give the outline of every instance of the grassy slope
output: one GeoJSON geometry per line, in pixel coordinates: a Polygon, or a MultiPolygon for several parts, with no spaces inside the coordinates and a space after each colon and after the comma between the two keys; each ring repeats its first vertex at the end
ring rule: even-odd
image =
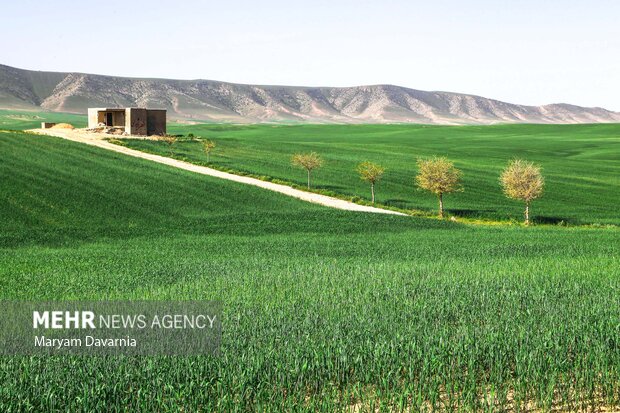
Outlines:
{"type": "MultiPolygon", "coordinates": [[[[546,194],[532,206],[536,221],[550,223],[605,223],[620,224],[620,216],[614,207],[620,203],[620,153],[617,149],[620,144],[620,124],[605,125],[519,125],[451,127],[408,125],[298,125],[294,126],[256,125],[214,125],[170,126],[170,133],[192,133],[215,140],[218,146],[212,158],[213,165],[290,181],[301,185],[305,184],[305,173],[290,166],[290,155],[295,152],[316,151],[326,159],[326,165],[314,175],[318,187],[351,196],[369,197],[369,188],[356,176],[355,167],[360,161],[368,160],[383,164],[388,170],[378,188],[378,202],[398,207],[428,210],[436,210],[436,200],[432,195],[414,189],[413,178],[416,172],[415,158],[436,155],[449,156],[464,173],[465,192],[446,196],[446,204],[451,213],[462,216],[522,220],[523,207],[518,201],[508,200],[502,194],[498,179],[501,170],[510,159],[517,156],[542,164],[547,181],[546,194]]],[[[174,156],[197,162],[207,162],[198,142],[178,142],[174,156]]],[[[131,147],[168,155],[168,149],[162,142],[130,141],[131,147]]]]}
{"type": "Polygon", "coordinates": [[[419,403],[443,392],[458,398],[460,404],[480,409],[478,392],[505,395],[511,389],[517,397],[549,404],[552,395],[590,399],[597,404],[620,404],[618,334],[620,322],[620,290],[617,230],[471,227],[431,220],[333,211],[253,188],[173,169],[57,139],[16,133],[0,133],[0,281],[2,298],[36,299],[87,298],[182,299],[220,299],[225,309],[223,349],[221,358],[4,358],[0,360],[0,410],[87,410],[228,411],[263,407],[290,408],[304,403],[309,411],[334,411],[336,407],[361,402],[419,403]]]}

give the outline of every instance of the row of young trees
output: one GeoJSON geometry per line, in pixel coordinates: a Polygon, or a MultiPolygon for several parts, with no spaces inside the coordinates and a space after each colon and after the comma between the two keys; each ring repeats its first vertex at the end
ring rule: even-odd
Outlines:
{"type": "MultiPolygon", "coordinates": [[[[530,225],[530,206],[532,201],[538,198],[543,194],[544,182],[540,166],[524,160],[517,159],[510,162],[500,175],[500,181],[505,195],[510,198],[520,200],[525,203],[525,224],[530,225]]],[[[463,191],[462,180],[462,172],[454,166],[453,162],[444,157],[434,157],[429,159],[421,159],[417,160],[418,173],[415,178],[415,182],[418,187],[434,194],[438,197],[439,207],[439,217],[444,217],[444,194],[463,191]]],[[[383,177],[386,168],[372,162],[366,161],[359,164],[356,169],[361,179],[370,184],[372,204],[375,204],[375,186],[383,177]]],[[[313,171],[321,167],[324,163],[323,159],[315,152],[294,154],[291,159],[292,165],[307,170],[307,186],[310,190],[313,171]]],[[[201,142],[209,164],[211,154],[216,146],[214,141],[202,138],[201,142]]],[[[170,134],[160,138],[167,144],[172,155],[172,147],[178,139],[170,134]]]]}
{"type": "MultiPolygon", "coordinates": [[[[530,206],[532,201],[538,198],[543,194],[544,182],[540,166],[524,160],[517,159],[509,162],[501,174],[499,179],[505,195],[509,198],[520,200],[525,203],[525,224],[530,225],[530,206]]],[[[453,162],[444,157],[434,157],[429,159],[421,159],[417,160],[418,173],[415,178],[415,182],[418,187],[434,194],[438,197],[439,207],[439,217],[444,217],[444,194],[463,191],[462,180],[462,171],[455,167],[453,162]]],[[[361,179],[370,184],[372,204],[375,204],[375,186],[382,178],[386,169],[380,165],[367,161],[359,164],[356,169],[361,179]]],[[[312,173],[323,165],[323,159],[315,152],[294,154],[291,159],[292,165],[305,169],[307,173],[307,185],[310,190],[312,173]]]]}

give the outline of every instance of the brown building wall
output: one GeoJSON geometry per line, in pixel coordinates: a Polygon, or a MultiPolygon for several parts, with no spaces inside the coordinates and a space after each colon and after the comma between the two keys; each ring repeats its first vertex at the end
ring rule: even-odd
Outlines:
{"type": "Polygon", "coordinates": [[[127,108],[125,116],[125,132],[131,135],[147,135],[147,110],[142,108],[127,108]]]}
{"type": "Polygon", "coordinates": [[[114,111],[113,113],[112,111],[113,119],[113,125],[111,126],[125,126],[125,111],[114,111]]]}
{"type": "Polygon", "coordinates": [[[166,135],[166,110],[147,109],[147,135],[166,135]]]}

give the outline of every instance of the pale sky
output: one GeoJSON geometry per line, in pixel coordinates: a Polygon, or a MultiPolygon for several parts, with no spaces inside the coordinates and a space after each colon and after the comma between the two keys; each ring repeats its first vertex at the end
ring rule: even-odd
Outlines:
{"type": "Polygon", "coordinates": [[[470,0],[296,1],[292,0],[218,1],[115,1],[42,1],[18,0],[3,3],[0,30],[0,63],[32,70],[71,71],[125,76],[220,80],[241,83],[318,86],[347,86],[377,84],[393,84],[419,89],[469,93],[516,103],[535,105],[562,102],[586,106],[599,106],[620,112],[620,0],[470,0]]]}

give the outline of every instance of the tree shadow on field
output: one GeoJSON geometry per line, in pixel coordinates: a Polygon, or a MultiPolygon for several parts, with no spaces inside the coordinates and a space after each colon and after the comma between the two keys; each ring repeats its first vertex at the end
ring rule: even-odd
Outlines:
{"type": "Polygon", "coordinates": [[[571,225],[580,225],[584,223],[581,220],[573,218],[564,217],[544,216],[533,216],[531,220],[535,223],[549,225],[556,225],[561,226],[570,224],[571,225]]]}
{"type": "Polygon", "coordinates": [[[337,185],[320,185],[319,189],[321,189],[333,191],[338,191],[342,192],[345,188],[343,186],[337,185]]]}
{"type": "Polygon", "coordinates": [[[383,202],[385,205],[404,209],[408,209],[411,205],[410,201],[402,199],[388,199],[383,202]]]}
{"type": "Polygon", "coordinates": [[[216,160],[209,162],[211,163],[203,162],[204,166],[227,166],[233,164],[233,162],[229,161],[223,161],[218,159],[216,160]]]}
{"type": "Polygon", "coordinates": [[[467,218],[474,218],[496,214],[498,211],[494,209],[449,209],[446,211],[456,216],[467,218]]]}

